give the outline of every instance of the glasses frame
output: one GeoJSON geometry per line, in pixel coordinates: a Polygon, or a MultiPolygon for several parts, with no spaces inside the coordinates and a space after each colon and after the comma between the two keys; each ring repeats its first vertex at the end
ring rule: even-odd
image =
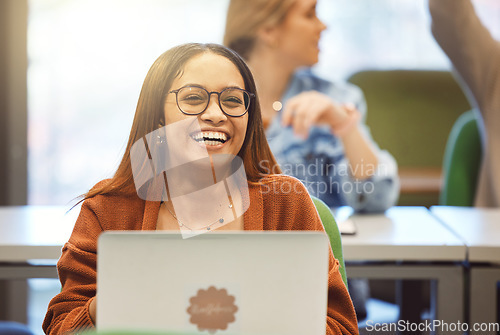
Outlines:
{"type": "Polygon", "coordinates": [[[175,93],[177,106],[183,114],[192,116],[199,115],[205,112],[209,105],[212,94],[216,94],[218,98],[217,99],[218,105],[223,114],[230,117],[241,117],[245,115],[248,111],[250,107],[251,101],[255,98],[255,94],[243,89],[235,87],[229,87],[222,90],[220,92],[214,91],[209,92],[208,90],[201,86],[189,85],[190,86],[185,86],[178,89],[169,91],[168,93],[175,93]],[[186,88],[195,88],[204,90],[208,94],[208,98],[207,103],[203,110],[197,113],[187,113],[180,107],[178,99],[178,92],[186,88]],[[249,101],[248,105],[243,113],[239,115],[233,115],[226,113],[221,105],[220,99],[221,95],[227,90],[238,90],[246,93],[249,97],[249,101]]]}

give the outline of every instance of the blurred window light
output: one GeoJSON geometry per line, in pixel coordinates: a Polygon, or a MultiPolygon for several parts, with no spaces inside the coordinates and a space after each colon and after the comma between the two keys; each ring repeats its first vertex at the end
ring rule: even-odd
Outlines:
{"type": "MultiPolygon", "coordinates": [[[[29,204],[68,204],[76,197],[86,192],[99,180],[111,177],[117,167],[125,147],[143,80],[153,61],[163,52],[173,46],[188,42],[222,42],[228,0],[29,0],[28,49],[29,64],[28,75],[28,142],[29,204]]],[[[426,0],[318,0],[318,15],[329,26],[322,36],[320,61],[315,67],[316,73],[330,80],[344,80],[352,73],[366,68],[375,69],[407,68],[416,69],[449,69],[449,62],[432,38],[426,0]]],[[[500,39],[500,2],[496,0],[476,0],[475,3],[481,16],[496,37],[500,39]]]]}
{"type": "MultiPolygon", "coordinates": [[[[319,0],[317,9],[318,15],[329,27],[323,33],[320,46],[321,50],[320,59],[315,72],[332,80],[342,80],[347,78],[353,73],[363,69],[429,69],[446,70],[450,69],[450,63],[435,41],[430,30],[431,19],[428,9],[428,0],[319,0]]],[[[500,0],[474,0],[473,3],[482,21],[490,30],[495,38],[500,39],[500,0]]]]}

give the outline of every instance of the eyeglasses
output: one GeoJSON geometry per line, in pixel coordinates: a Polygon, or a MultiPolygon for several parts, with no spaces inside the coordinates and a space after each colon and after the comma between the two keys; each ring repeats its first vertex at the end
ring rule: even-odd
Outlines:
{"type": "Polygon", "coordinates": [[[237,88],[226,88],[219,92],[208,92],[205,88],[197,86],[186,86],[176,90],[169,91],[169,93],[176,93],[176,103],[181,112],[187,115],[198,115],[204,112],[207,108],[212,94],[217,94],[219,107],[225,115],[233,117],[241,117],[247,112],[250,105],[250,100],[256,95],[245,90],[237,88]]]}

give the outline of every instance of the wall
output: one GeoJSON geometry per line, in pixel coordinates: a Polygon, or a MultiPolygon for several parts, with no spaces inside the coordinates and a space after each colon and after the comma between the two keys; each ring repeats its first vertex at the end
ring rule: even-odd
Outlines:
{"type": "Polygon", "coordinates": [[[27,25],[28,7],[27,0],[0,0],[0,7],[0,144],[0,205],[25,205],[27,200],[27,71],[27,25]]]}
{"type": "MultiPolygon", "coordinates": [[[[27,21],[28,9],[27,0],[0,0],[0,206],[11,205],[24,205],[27,201],[27,65],[27,21]]],[[[0,320],[11,320],[26,323],[27,284],[25,280],[0,281],[0,320]]]]}

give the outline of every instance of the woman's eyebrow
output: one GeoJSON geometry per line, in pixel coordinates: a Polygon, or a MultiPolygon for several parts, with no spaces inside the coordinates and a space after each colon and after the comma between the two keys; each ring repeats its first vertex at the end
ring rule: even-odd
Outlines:
{"type": "MultiPolygon", "coordinates": [[[[204,86],[199,84],[193,83],[188,83],[181,86],[181,88],[190,87],[197,87],[205,89],[208,91],[208,89],[204,86]]],[[[245,90],[245,88],[243,88],[237,85],[228,85],[230,86],[226,86],[222,89],[234,89],[232,88],[238,89],[245,90]]]]}
{"type": "Polygon", "coordinates": [[[227,86],[226,89],[231,88],[231,89],[234,88],[244,90],[246,89],[240,87],[236,85],[233,86],[227,86]]]}
{"type": "Polygon", "coordinates": [[[205,88],[205,87],[199,84],[193,83],[186,83],[188,84],[183,84],[185,85],[181,86],[181,88],[190,87],[194,87],[205,88]]]}

